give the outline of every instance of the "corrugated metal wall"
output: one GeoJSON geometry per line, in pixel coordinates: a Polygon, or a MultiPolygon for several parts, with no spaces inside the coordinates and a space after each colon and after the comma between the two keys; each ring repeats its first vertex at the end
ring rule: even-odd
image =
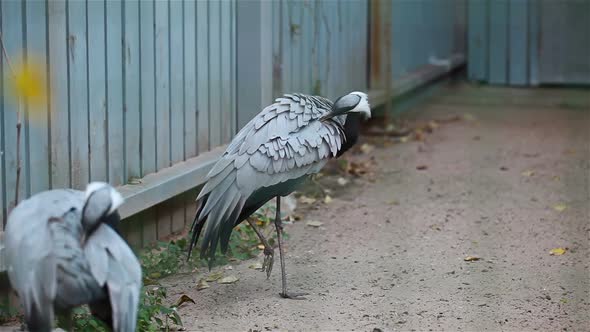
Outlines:
{"type": "MultiPolygon", "coordinates": [[[[50,99],[39,109],[26,108],[24,114],[42,113],[41,121],[31,122],[25,114],[22,135],[22,175],[20,183],[20,198],[48,188],[65,187],[83,188],[89,180],[105,180],[114,185],[126,184],[131,177],[141,177],[229,141],[236,128],[235,85],[235,68],[232,64],[235,57],[235,1],[115,1],[94,0],[90,1],[0,1],[1,31],[11,63],[34,58],[48,64],[50,99]]],[[[7,96],[8,87],[3,84],[0,104],[1,152],[0,202],[3,216],[14,205],[16,154],[16,103],[7,96]]],[[[4,79],[11,75],[3,54],[0,69],[4,79]]]]}
{"type": "Polygon", "coordinates": [[[590,84],[590,8],[590,1],[581,0],[469,0],[469,33],[468,44],[469,50],[468,69],[469,79],[495,84],[517,85],[515,86],[559,83],[568,84],[590,84]]]}

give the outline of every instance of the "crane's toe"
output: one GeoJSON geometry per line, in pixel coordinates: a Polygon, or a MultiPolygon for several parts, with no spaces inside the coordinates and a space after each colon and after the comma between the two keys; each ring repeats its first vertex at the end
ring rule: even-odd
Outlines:
{"type": "Polygon", "coordinates": [[[290,293],[292,292],[287,293],[281,292],[280,295],[283,298],[287,299],[302,300],[306,300],[305,296],[308,295],[310,294],[308,293],[303,293],[305,292],[297,293],[290,293]]]}

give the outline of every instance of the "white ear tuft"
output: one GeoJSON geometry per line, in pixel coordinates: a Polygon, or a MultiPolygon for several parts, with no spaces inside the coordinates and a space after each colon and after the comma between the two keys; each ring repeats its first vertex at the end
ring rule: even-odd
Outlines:
{"type": "Polygon", "coordinates": [[[108,212],[109,215],[113,213],[116,210],[124,203],[124,199],[120,193],[114,188],[110,184],[103,182],[92,182],[87,185],[85,193],[85,198],[88,199],[91,194],[96,191],[101,189],[108,188],[110,194],[111,204],[110,208],[108,212]]]}

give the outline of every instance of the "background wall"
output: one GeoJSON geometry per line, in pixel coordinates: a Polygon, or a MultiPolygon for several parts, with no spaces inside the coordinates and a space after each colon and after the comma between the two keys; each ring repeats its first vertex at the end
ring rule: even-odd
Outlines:
{"type": "MultiPolygon", "coordinates": [[[[179,168],[202,167],[201,158],[209,152],[211,161],[220,153],[215,148],[227,143],[238,129],[275,98],[285,92],[316,93],[332,98],[354,90],[382,91],[382,98],[373,102],[375,106],[392,96],[391,87],[429,66],[431,58],[447,61],[451,55],[464,54],[465,18],[465,0],[372,0],[326,1],[264,0],[240,1],[231,0],[185,1],[148,0],[36,1],[0,1],[0,24],[3,40],[11,62],[34,61],[48,65],[46,85],[51,93],[41,106],[25,105],[21,149],[23,171],[20,186],[21,200],[44,189],[64,187],[84,188],[88,181],[102,180],[121,187],[125,193],[144,190],[147,182],[151,184],[151,193],[161,198],[146,203],[142,211],[133,215],[124,223],[125,232],[132,245],[141,246],[182,230],[192,220],[198,180],[188,192],[170,187],[165,177],[179,168]],[[31,121],[36,114],[41,114],[41,121],[31,121]]],[[[0,217],[3,221],[14,204],[16,155],[16,103],[9,97],[7,84],[0,84],[0,217]]],[[[6,57],[1,54],[0,73],[5,80],[10,74],[6,57]]]]}

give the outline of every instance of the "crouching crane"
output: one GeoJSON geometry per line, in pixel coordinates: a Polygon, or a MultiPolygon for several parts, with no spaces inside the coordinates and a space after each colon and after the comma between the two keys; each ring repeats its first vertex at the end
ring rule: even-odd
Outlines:
{"type": "Polygon", "coordinates": [[[69,317],[73,308],[87,303],[93,315],[102,320],[116,332],[135,331],[142,277],[140,264],[132,251],[113,228],[119,221],[117,209],[123,202],[121,195],[112,187],[105,183],[94,182],[88,185],[85,192],[67,189],[56,189],[37,194],[19,204],[11,213],[8,219],[5,232],[5,246],[9,280],[23,304],[26,323],[30,331],[50,331],[54,321],[54,312],[69,317]]]}
{"type": "Polygon", "coordinates": [[[276,198],[276,211],[275,224],[280,257],[282,280],[282,291],[280,295],[285,298],[293,298],[301,294],[288,294],[282,243],[282,224],[280,214],[280,197],[291,193],[309,176],[320,171],[330,158],[338,157],[356,143],[358,136],[360,117],[370,117],[371,113],[367,95],[361,92],[353,92],[337,99],[334,103],[323,97],[298,94],[288,94],[276,99],[275,103],[267,107],[242,128],[232,141],[220,159],[207,175],[207,181],[197,198],[197,211],[191,229],[192,236],[189,248],[189,256],[200,234],[204,230],[200,253],[202,258],[208,258],[211,266],[218,243],[223,253],[227,251],[230,236],[233,228],[244,220],[248,221],[260,238],[265,247],[265,258],[263,266],[269,276],[272,269],[274,252],[262,234],[248,217],[272,198],[276,198]]]}

